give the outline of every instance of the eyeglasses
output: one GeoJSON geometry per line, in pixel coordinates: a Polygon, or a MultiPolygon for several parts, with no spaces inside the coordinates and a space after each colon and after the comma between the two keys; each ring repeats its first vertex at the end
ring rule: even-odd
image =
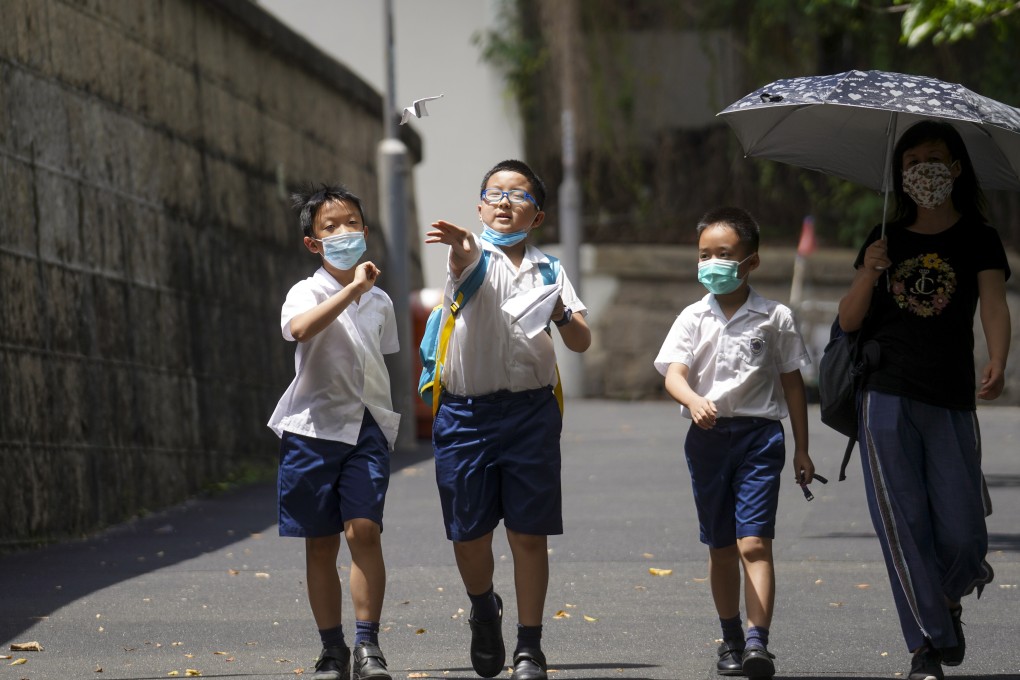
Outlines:
{"type": "Polygon", "coordinates": [[[495,205],[501,202],[504,196],[508,198],[509,202],[513,204],[520,204],[530,200],[538,208],[538,202],[526,191],[519,189],[514,189],[506,192],[496,188],[485,189],[481,194],[481,199],[486,203],[490,205],[495,205]]]}

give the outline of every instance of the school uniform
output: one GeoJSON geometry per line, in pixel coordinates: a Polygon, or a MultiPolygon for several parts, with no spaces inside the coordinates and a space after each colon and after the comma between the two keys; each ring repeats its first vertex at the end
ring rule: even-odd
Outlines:
{"type": "MultiPolygon", "coordinates": [[[[689,367],[687,381],[694,391],[716,403],[717,425],[706,431],[692,424],[685,441],[685,450],[701,526],[701,541],[715,548],[726,547],[747,536],[774,537],[780,473],[785,463],[785,439],[781,420],[789,415],[779,375],[810,365],[810,357],[795,324],[791,309],[779,303],[766,299],[751,289],[744,305],[727,320],[713,293],[684,309],[673,324],[653,364],[663,376],[673,362],[689,367]]],[[[681,406],[682,417],[691,418],[688,408],[681,406]]]]}
{"type": "MultiPolygon", "coordinates": [[[[510,298],[545,285],[539,265],[550,261],[538,248],[528,244],[518,270],[500,248],[475,237],[476,248],[490,251],[483,284],[457,315],[442,373],[443,391],[433,427],[436,473],[448,539],[463,542],[490,533],[502,518],[507,528],[525,534],[550,535],[562,533],[562,508],[560,488],[560,434],[563,422],[553,391],[557,378],[553,338],[543,331],[530,339],[500,307],[510,298]]],[[[564,304],[576,314],[586,314],[586,309],[562,269],[557,276],[564,304]]],[[[447,309],[457,288],[481,262],[481,256],[455,279],[450,272],[444,291],[447,309]]]]}
{"type": "MultiPolygon", "coordinates": [[[[383,502],[389,479],[389,454],[395,443],[401,415],[393,411],[389,378],[382,355],[399,351],[393,305],[386,293],[374,287],[362,294],[359,302],[352,302],[330,325],[307,342],[298,344],[295,355],[295,377],[283,395],[267,425],[281,438],[279,490],[281,536],[323,536],[342,532],[344,522],[356,518],[368,518],[382,525],[383,502]]],[[[322,267],[315,274],[291,287],[281,311],[281,328],[284,339],[294,341],[290,328],[291,319],[321,303],[344,288],[322,267]]]]}

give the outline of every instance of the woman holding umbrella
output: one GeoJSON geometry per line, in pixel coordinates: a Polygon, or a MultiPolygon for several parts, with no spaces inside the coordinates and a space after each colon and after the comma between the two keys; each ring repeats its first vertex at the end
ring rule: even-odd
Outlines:
{"type": "Polygon", "coordinates": [[[955,128],[946,122],[923,121],[908,129],[898,141],[892,158],[896,213],[884,233],[876,226],[857,255],[855,280],[839,305],[839,323],[845,331],[860,330],[880,346],[880,359],[864,383],[859,434],[869,509],[882,545],[903,635],[913,656],[909,680],[943,680],[942,665],[957,666],[965,655],[960,598],[976,590],[979,596],[994,574],[985,559],[988,541],[985,518],[991,511],[982,473],[975,398],[992,400],[1002,393],[1011,332],[1004,284],[1010,272],[1001,240],[984,216],[984,199],[966,148],[955,128]],[[973,324],[978,303],[989,359],[975,379],[973,324]]]}

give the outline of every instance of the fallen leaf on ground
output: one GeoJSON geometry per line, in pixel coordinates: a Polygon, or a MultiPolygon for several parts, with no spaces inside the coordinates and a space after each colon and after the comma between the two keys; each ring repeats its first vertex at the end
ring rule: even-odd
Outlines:
{"type": "Polygon", "coordinates": [[[565,603],[565,607],[568,608],[576,608],[576,605],[568,603],[565,603]]]}
{"type": "Polygon", "coordinates": [[[227,652],[221,651],[214,651],[214,655],[228,656],[227,655],[229,654],[227,652]]]}
{"type": "Polygon", "coordinates": [[[696,582],[700,583],[708,581],[708,577],[701,578],[697,577],[695,577],[691,579],[695,582],[696,582]]]}
{"type": "Polygon", "coordinates": [[[186,676],[190,677],[194,677],[201,676],[202,674],[200,670],[194,669],[186,669],[186,676]]]}
{"type": "Polygon", "coordinates": [[[229,575],[234,576],[238,575],[240,573],[239,570],[233,569],[229,569],[228,572],[229,575]]]}
{"type": "Polygon", "coordinates": [[[564,610],[558,610],[553,616],[554,619],[559,619],[570,618],[570,614],[564,610]]]}
{"type": "Polygon", "coordinates": [[[12,643],[10,646],[11,651],[43,651],[43,648],[39,642],[35,641],[23,643],[12,643]]]}
{"type": "Polygon", "coordinates": [[[97,666],[94,671],[96,673],[101,673],[103,672],[103,668],[101,666],[97,666]]]}
{"type": "Polygon", "coordinates": [[[266,579],[270,578],[270,574],[265,572],[256,572],[255,575],[256,578],[266,579]]]}
{"type": "Polygon", "coordinates": [[[641,555],[645,558],[650,559],[654,558],[654,554],[646,552],[641,555]]]}
{"type": "Polygon", "coordinates": [[[422,628],[420,628],[415,631],[416,636],[417,635],[421,635],[426,633],[427,632],[426,629],[422,628]]]}
{"type": "Polygon", "coordinates": [[[863,583],[857,585],[856,588],[861,589],[866,589],[870,588],[870,584],[863,583]]]}
{"type": "Polygon", "coordinates": [[[171,677],[176,677],[180,675],[179,671],[173,670],[175,671],[169,671],[167,675],[171,677]]]}
{"type": "Polygon", "coordinates": [[[18,658],[8,665],[12,666],[21,665],[22,665],[26,664],[28,660],[25,658],[18,658]]]}
{"type": "Polygon", "coordinates": [[[649,569],[649,573],[654,576],[667,576],[673,573],[673,569],[662,569],[653,567],[649,569]]]}
{"type": "Polygon", "coordinates": [[[831,607],[838,608],[843,606],[843,602],[830,602],[829,605],[831,607]]]}
{"type": "Polygon", "coordinates": [[[598,618],[587,615],[584,615],[583,617],[585,621],[591,622],[595,622],[598,621],[598,618]]]}

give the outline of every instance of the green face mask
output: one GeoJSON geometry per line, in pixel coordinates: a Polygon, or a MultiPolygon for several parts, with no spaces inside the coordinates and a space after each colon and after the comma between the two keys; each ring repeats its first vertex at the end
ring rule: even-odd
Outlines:
{"type": "Polygon", "coordinates": [[[739,287],[743,279],[739,274],[739,266],[749,259],[754,255],[750,255],[739,263],[731,260],[723,260],[715,258],[699,262],[698,267],[698,279],[710,293],[718,295],[731,293],[739,287]]]}

